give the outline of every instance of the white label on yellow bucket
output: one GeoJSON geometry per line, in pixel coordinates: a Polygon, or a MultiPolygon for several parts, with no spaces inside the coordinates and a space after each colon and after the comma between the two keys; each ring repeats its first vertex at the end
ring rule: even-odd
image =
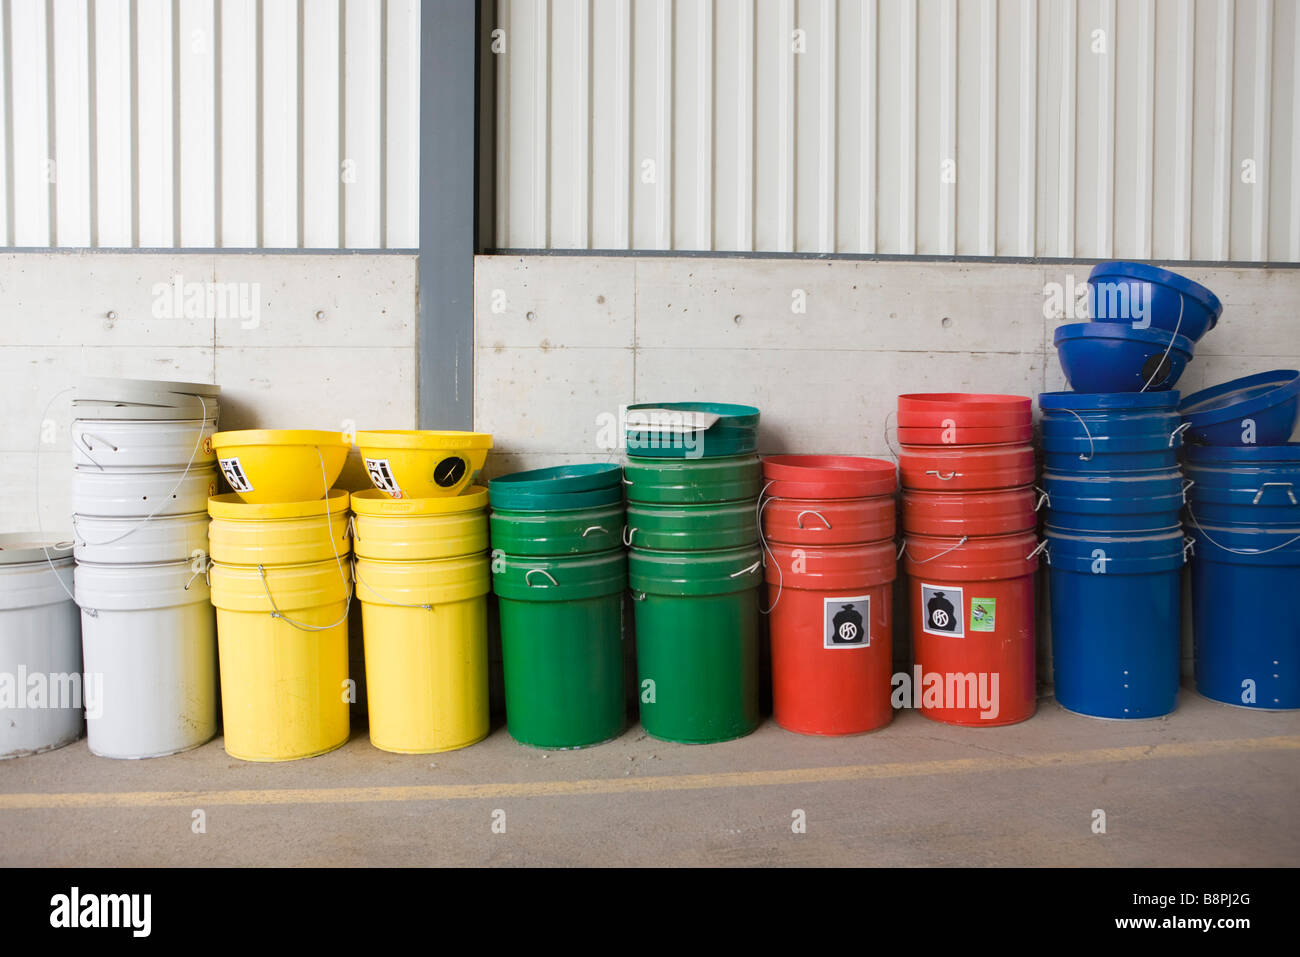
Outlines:
{"type": "Polygon", "coordinates": [[[364,461],[371,480],[375,488],[388,494],[395,499],[403,498],[403,493],[393,474],[389,460],[385,459],[374,459],[366,458],[364,461]]]}
{"type": "Polygon", "coordinates": [[[226,479],[234,491],[240,493],[247,493],[255,490],[247,476],[238,457],[232,457],[225,459],[219,459],[220,467],[226,479]]]}

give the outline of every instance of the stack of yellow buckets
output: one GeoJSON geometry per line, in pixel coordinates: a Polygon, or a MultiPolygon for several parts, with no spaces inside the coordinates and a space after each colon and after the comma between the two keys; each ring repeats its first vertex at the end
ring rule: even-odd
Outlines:
{"type": "Polygon", "coordinates": [[[216,606],[225,749],[231,756],[248,761],[285,761],[324,753],[342,746],[349,738],[349,704],[354,694],[348,671],[348,619],[352,590],[348,512],[349,492],[330,489],[342,470],[351,444],[342,433],[274,430],[218,433],[213,439],[223,474],[235,492],[209,499],[212,603],[216,606]]]}
{"type": "Polygon", "coordinates": [[[491,437],[472,433],[372,432],[355,436],[375,489],[354,494],[330,489],[341,473],[353,441],[341,432],[258,431],[220,433],[213,438],[223,473],[235,492],[209,501],[212,599],[216,605],[226,751],[237,759],[280,762],[321,754],[342,746],[349,738],[349,706],[357,697],[348,669],[348,621],[354,586],[362,605],[371,738],[376,747],[397,752],[424,753],[465,747],[488,733],[486,603],[490,582],[487,554],[486,490],[465,487],[485,460],[491,437]],[[351,562],[354,534],[358,561],[351,562]]]}
{"type": "Polygon", "coordinates": [[[486,434],[458,432],[361,432],[356,439],[375,489],[353,494],[356,595],[362,606],[370,738],[374,747],[397,753],[431,753],[463,748],[485,738],[489,730],[487,622],[487,596],[491,589],[488,550],[487,489],[469,484],[473,475],[484,463],[492,438],[486,434]]]}

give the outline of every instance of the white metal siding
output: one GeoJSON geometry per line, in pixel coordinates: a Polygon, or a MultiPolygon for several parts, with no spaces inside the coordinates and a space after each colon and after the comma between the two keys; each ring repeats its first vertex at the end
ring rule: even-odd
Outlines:
{"type": "Polygon", "coordinates": [[[0,245],[31,247],[222,247],[413,248],[417,246],[420,0],[0,0],[0,152],[5,158],[0,183],[0,245]]]}
{"type": "Polygon", "coordinates": [[[1300,17],[1290,0],[497,0],[496,26],[505,33],[496,58],[498,198],[495,245],[502,248],[602,248],[1259,261],[1300,261],[1300,17]]]}

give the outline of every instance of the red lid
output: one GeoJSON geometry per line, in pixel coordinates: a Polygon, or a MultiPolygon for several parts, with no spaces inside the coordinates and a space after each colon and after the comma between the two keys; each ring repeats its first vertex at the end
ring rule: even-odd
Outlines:
{"type": "Polygon", "coordinates": [[[1032,439],[1033,429],[1031,421],[1018,424],[1002,426],[965,426],[954,424],[943,427],[898,427],[898,441],[905,445],[957,445],[1012,444],[1028,442],[1032,439]]]}
{"type": "Polygon", "coordinates": [[[902,497],[903,526],[908,535],[947,536],[997,536],[1032,530],[1037,527],[1036,505],[1038,496],[1030,486],[1020,488],[992,491],[946,492],[906,490],[902,497]]]}
{"type": "Polygon", "coordinates": [[[1036,473],[1036,463],[1032,445],[946,446],[903,446],[900,463],[903,486],[908,489],[943,491],[989,490],[1019,487],[1032,484],[1036,473]]]}
{"type": "Polygon", "coordinates": [[[898,404],[898,427],[944,428],[949,422],[960,427],[992,427],[1032,423],[1032,402],[1030,397],[994,394],[954,393],[900,394],[898,404]]]}
{"type": "Polygon", "coordinates": [[[896,547],[892,541],[867,545],[820,547],[772,545],[766,558],[765,581],[782,587],[816,591],[867,588],[891,582],[896,578],[896,547]]]}
{"type": "Polygon", "coordinates": [[[892,495],[858,499],[814,500],[781,498],[766,501],[762,507],[763,531],[767,541],[796,545],[846,545],[892,540],[896,530],[896,501],[892,495]]]}
{"type": "Polygon", "coordinates": [[[763,461],[764,480],[768,483],[767,494],[776,497],[811,499],[863,498],[882,495],[891,495],[897,490],[897,466],[886,460],[856,456],[806,455],[778,455],[765,457],[763,461]]]}
{"type": "Polygon", "coordinates": [[[908,575],[925,579],[951,582],[1000,580],[1020,577],[1034,573],[1038,566],[1038,540],[1035,532],[1024,532],[1016,534],[986,537],[936,537],[909,534],[905,540],[904,563],[908,575]]]}

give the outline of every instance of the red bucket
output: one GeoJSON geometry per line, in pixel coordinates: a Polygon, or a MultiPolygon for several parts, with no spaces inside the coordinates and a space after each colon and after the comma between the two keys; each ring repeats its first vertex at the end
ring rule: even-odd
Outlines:
{"type": "Polygon", "coordinates": [[[867,732],[887,725],[892,718],[892,583],[896,574],[895,550],[892,541],[872,545],[819,548],[795,548],[774,544],[765,572],[770,613],[771,654],[774,719],[781,728],[802,734],[843,735],[867,732]]]}
{"type": "Polygon", "coordinates": [[[769,542],[793,545],[853,545],[894,539],[896,531],[896,501],[892,494],[862,499],[769,499],[762,506],[763,534],[769,542]]]}
{"type": "Polygon", "coordinates": [[[1038,496],[1031,486],[1017,489],[963,492],[904,491],[902,498],[903,526],[907,534],[946,537],[1005,535],[1034,530],[1037,525],[1036,507],[1038,496]]]}
{"type": "Polygon", "coordinates": [[[948,425],[943,427],[898,427],[899,444],[923,446],[962,446],[1012,444],[1029,442],[1032,438],[1033,430],[1030,421],[1022,424],[990,427],[948,425]]]}
{"type": "Polygon", "coordinates": [[[763,472],[767,495],[776,498],[811,499],[859,499],[893,494],[897,488],[897,466],[886,460],[855,456],[803,455],[777,455],[763,458],[763,472]]]}
{"type": "Polygon", "coordinates": [[[903,488],[939,491],[989,490],[1020,487],[1034,483],[1036,468],[1034,450],[1030,444],[1018,445],[952,446],[904,446],[899,459],[903,488]]]}
{"type": "Polygon", "coordinates": [[[942,429],[952,424],[960,428],[981,428],[1019,426],[1032,423],[1032,401],[1028,397],[1009,395],[962,393],[900,394],[898,402],[898,427],[904,428],[942,429]]]}
{"type": "Polygon", "coordinates": [[[945,723],[967,726],[996,726],[1022,722],[1033,715],[1036,702],[1035,649],[1035,574],[1038,564],[1036,534],[1025,533],[987,538],[942,538],[908,535],[904,560],[909,581],[914,659],[912,699],[926,717],[945,723]]]}

